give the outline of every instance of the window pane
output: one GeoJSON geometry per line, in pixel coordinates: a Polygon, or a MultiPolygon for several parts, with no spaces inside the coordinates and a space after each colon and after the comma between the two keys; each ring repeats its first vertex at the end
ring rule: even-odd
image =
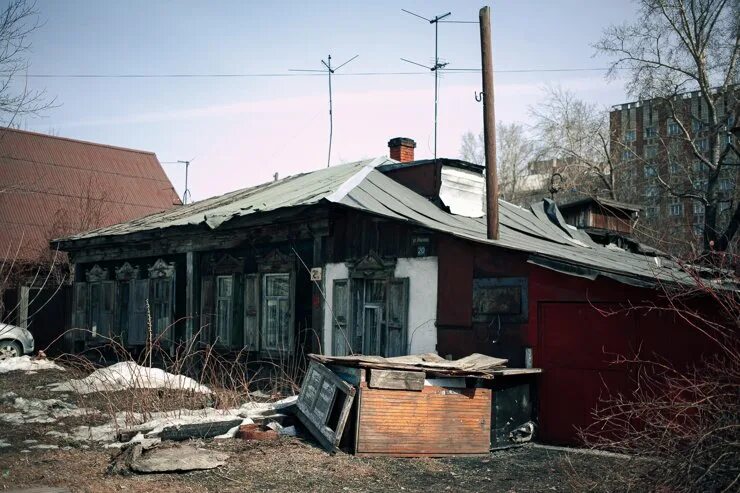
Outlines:
{"type": "Polygon", "coordinates": [[[280,319],[279,330],[280,330],[279,337],[279,349],[284,350],[290,349],[289,344],[290,317],[289,308],[289,303],[287,299],[279,300],[279,315],[280,319]]]}
{"type": "Polygon", "coordinates": [[[218,299],[217,304],[217,320],[218,334],[221,344],[228,344],[228,339],[230,322],[231,304],[229,300],[218,299]]]}
{"type": "Polygon", "coordinates": [[[218,278],[218,292],[217,297],[230,297],[232,294],[232,290],[233,280],[231,276],[222,276],[218,278]]]}
{"type": "Polygon", "coordinates": [[[382,280],[368,280],[366,283],[365,299],[367,303],[379,303],[383,302],[384,298],[385,288],[385,282],[382,280]]]}
{"type": "Polygon", "coordinates": [[[273,299],[268,299],[266,306],[266,343],[268,348],[275,348],[277,343],[277,332],[279,324],[279,318],[278,301],[273,299]]]}
{"type": "Polygon", "coordinates": [[[279,275],[270,275],[266,276],[266,296],[289,296],[289,274],[281,274],[279,275]]]}

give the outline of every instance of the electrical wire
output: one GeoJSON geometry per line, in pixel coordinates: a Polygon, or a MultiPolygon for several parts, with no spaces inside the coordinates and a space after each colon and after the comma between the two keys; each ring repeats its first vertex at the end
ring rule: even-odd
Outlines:
{"type": "MultiPolygon", "coordinates": [[[[63,78],[76,79],[126,79],[187,78],[259,78],[282,77],[311,77],[324,76],[326,72],[317,72],[293,73],[287,72],[285,73],[192,73],[168,74],[47,74],[43,73],[22,75],[23,77],[45,79],[63,78]]],[[[607,67],[596,67],[594,68],[542,68],[520,69],[504,69],[494,70],[495,73],[541,73],[564,72],[603,72],[611,70],[607,67]]],[[[373,76],[396,75],[429,75],[428,71],[405,72],[401,71],[387,71],[383,72],[349,72],[333,74],[337,76],[373,76]]],[[[443,71],[454,73],[478,73],[482,69],[476,68],[444,68],[443,71]]]]}

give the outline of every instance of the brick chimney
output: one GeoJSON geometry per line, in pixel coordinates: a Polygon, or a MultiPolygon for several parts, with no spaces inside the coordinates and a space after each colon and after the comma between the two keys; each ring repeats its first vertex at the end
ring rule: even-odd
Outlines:
{"type": "Polygon", "coordinates": [[[416,146],[416,142],[412,139],[403,137],[392,138],[388,143],[388,146],[390,150],[390,158],[402,162],[407,162],[414,161],[414,150],[416,146]]]}

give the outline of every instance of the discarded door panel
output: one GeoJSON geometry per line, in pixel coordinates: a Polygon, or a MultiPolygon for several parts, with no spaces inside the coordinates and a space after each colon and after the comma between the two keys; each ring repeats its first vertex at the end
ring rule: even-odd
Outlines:
{"type": "Polygon", "coordinates": [[[354,387],[347,383],[323,365],[315,361],[312,361],[306,374],[297,403],[296,415],[301,422],[326,449],[332,452],[336,449],[340,441],[354,398],[356,391],[354,387]]]}

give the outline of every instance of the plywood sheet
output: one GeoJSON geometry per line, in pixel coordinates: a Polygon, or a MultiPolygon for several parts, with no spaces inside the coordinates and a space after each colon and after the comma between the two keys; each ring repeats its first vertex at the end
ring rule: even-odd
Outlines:
{"type": "Polygon", "coordinates": [[[360,388],[357,437],[355,450],[358,455],[437,456],[487,454],[490,448],[491,413],[491,390],[480,388],[467,389],[426,386],[419,392],[368,388],[364,383],[360,388]]]}

